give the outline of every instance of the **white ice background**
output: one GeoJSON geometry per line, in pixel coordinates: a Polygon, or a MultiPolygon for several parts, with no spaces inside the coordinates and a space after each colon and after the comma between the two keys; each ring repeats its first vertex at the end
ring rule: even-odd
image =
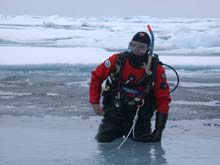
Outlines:
{"type": "Polygon", "coordinates": [[[155,52],[161,55],[167,55],[163,59],[170,64],[209,65],[220,65],[219,59],[220,49],[220,19],[216,19],[206,18],[202,19],[194,18],[190,19],[178,18],[161,19],[148,17],[113,17],[109,18],[105,17],[73,18],[68,18],[56,16],[45,17],[29,16],[10,16],[0,15],[0,48],[1,52],[0,61],[0,65],[25,64],[60,63],[69,63],[74,64],[79,63],[88,64],[101,62],[113,53],[126,50],[128,43],[136,32],[141,31],[147,31],[146,25],[151,23],[155,36],[155,52]],[[195,56],[189,58],[189,56],[195,56]]]}

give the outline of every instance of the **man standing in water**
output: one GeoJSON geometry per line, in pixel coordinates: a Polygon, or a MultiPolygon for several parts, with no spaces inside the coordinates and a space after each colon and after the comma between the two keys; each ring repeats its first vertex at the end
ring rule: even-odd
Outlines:
{"type": "Polygon", "coordinates": [[[121,137],[124,135],[128,135],[130,128],[134,125],[133,120],[137,113],[137,119],[134,126],[133,137],[129,135],[134,141],[151,142],[160,142],[161,140],[163,130],[165,127],[168,115],[169,105],[171,99],[169,93],[169,87],[167,83],[165,71],[159,61],[157,55],[153,55],[149,52],[151,40],[148,34],[144,32],[137,32],[129,43],[128,50],[122,53],[114,54],[102,63],[94,70],[92,72],[90,87],[89,100],[94,110],[97,115],[103,115],[103,118],[96,136],[96,140],[100,142],[110,142],[117,138],[121,137]],[[155,128],[152,132],[151,125],[151,119],[153,116],[156,110],[156,117],[155,128]],[[103,108],[100,104],[101,90],[103,98],[103,108]],[[102,83],[106,80],[105,88],[102,90],[102,83]]]}

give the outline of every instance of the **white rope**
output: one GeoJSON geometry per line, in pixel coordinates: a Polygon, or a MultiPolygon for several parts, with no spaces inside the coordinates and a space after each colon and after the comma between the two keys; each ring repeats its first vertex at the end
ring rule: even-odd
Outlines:
{"type": "Polygon", "coordinates": [[[142,104],[137,107],[137,110],[135,115],[133,119],[133,124],[129,131],[127,135],[123,141],[121,143],[116,149],[119,150],[126,141],[130,135],[133,130],[133,138],[135,138],[135,126],[138,118],[138,114],[141,106],[142,107],[144,104],[144,100],[142,100],[142,104]]]}

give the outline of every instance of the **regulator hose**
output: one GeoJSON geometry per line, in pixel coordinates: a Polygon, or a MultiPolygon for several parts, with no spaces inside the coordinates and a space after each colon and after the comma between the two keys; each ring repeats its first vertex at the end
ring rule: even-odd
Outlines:
{"type": "Polygon", "coordinates": [[[171,93],[175,91],[179,85],[179,75],[175,69],[169,65],[164,63],[161,64],[169,68],[173,71],[174,71],[175,74],[177,79],[175,87],[171,90],[170,91],[169,93],[171,93]]]}

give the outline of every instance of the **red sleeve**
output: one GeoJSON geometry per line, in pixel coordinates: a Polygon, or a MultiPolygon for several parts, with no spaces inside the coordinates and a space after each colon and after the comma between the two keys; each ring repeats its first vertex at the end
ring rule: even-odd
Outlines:
{"type": "Polygon", "coordinates": [[[96,69],[91,72],[90,88],[89,91],[89,102],[93,104],[98,103],[100,102],[100,98],[101,94],[102,86],[103,81],[114,71],[115,67],[115,65],[117,58],[118,55],[116,54],[114,54],[102,63],[99,65],[98,65],[96,69]]]}
{"type": "Polygon", "coordinates": [[[169,86],[166,79],[166,76],[164,68],[159,64],[157,66],[156,73],[156,77],[154,89],[155,93],[157,109],[157,112],[166,113],[168,113],[169,107],[169,103],[171,102],[171,98],[169,94],[169,86]]]}

